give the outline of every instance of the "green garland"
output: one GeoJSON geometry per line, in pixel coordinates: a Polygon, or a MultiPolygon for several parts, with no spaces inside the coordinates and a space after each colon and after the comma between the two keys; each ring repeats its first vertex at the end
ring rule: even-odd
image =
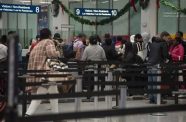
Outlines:
{"type": "MultiPolygon", "coordinates": [[[[60,0],[53,0],[52,3],[53,4],[57,5],[56,8],[58,8],[53,10],[57,13],[56,14],[55,16],[57,16],[59,12],[59,6],[61,6],[64,11],[72,18],[76,21],[80,22],[81,24],[92,25],[105,25],[110,23],[116,20],[128,12],[131,6],[131,3],[129,2],[118,12],[117,16],[112,16],[108,18],[100,20],[101,21],[92,21],[88,19],[87,19],[77,16],[70,11],[60,0]]],[[[178,12],[182,12],[180,13],[186,14],[186,8],[184,9],[179,8],[173,5],[175,4],[172,3],[168,0],[160,0],[160,3],[165,6],[172,8],[172,9],[177,11],[178,12]]],[[[150,0],[139,0],[135,0],[135,4],[139,1],[139,3],[142,9],[146,9],[148,7],[150,0]]]]}
{"type": "Polygon", "coordinates": [[[167,0],[161,0],[161,2],[160,0],[161,4],[171,8],[174,10],[176,10],[176,11],[181,13],[186,14],[186,8],[182,9],[178,7],[177,7],[172,3],[167,0]]]}
{"type": "MultiPolygon", "coordinates": [[[[103,19],[99,21],[91,21],[87,19],[85,19],[75,15],[64,5],[63,4],[61,1],[57,0],[53,0],[53,3],[57,3],[56,2],[60,5],[61,5],[62,8],[70,17],[79,22],[82,24],[91,25],[103,25],[108,24],[116,20],[122,16],[126,13],[127,13],[131,6],[130,2],[129,2],[118,12],[117,16],[113,16],[105,19],[103,19]]],[[[135,0],[135,5],[138,1],[140,0],[135,0]]]]}

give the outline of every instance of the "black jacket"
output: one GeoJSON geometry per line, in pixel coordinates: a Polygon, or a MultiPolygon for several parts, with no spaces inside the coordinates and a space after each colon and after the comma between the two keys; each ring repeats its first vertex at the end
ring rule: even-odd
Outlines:
{"type": "Polygon", "coordinates": [[[166,42],[162,41],[154,41],[156,42],[152,42],[149,46],[150,52],[149,50],[149,55],[148,62],[149,64],[154,65],[158,64],[163,63],[169,58],[168,49],[166,42]]]}
{"type": "Polygon", "coordinates": [[[112,45],[104,45],[103,48],[105,52],[107,60],[110,61],[116,60],[121,56],[119,55],[118,55],[116,51],[113,47],[112,45]]]}

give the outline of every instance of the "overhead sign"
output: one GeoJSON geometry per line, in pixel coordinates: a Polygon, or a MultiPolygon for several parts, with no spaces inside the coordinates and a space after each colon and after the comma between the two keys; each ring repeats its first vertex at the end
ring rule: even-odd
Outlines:
{"type": "Polygon", "coordinates": [[[45,5],[41,6],[41,11],[38,15],[38,34],[40,30],[44,28],[49,28],[49,22],[48,9],[48,5],[45,5]]]}
{"type": "Polygon", "coordinates": [[[99,9],[85,8],[76,8],[75,10],[75,14],[78,16],[117,16],[118,11],[116,10],[118,9],[99,9]]]}
{"type": "Polygon", "coordinates": [[[5,12],[20,13],[25,13],[36,14],[40,13],[40,6],[26,5],[12,4],[0,4],[0,12],[5,12]]]}

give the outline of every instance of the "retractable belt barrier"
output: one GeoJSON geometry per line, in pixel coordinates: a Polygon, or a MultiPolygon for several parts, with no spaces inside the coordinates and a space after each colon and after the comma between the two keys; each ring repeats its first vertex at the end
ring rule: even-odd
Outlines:
{"type": "MultiPolygon", "coordinates": [[[[25,79],[28,77],[42,78],[55,77],[65,77],[76,74],[75,79],[76,80],[56,81],[52,84],[55,85],[76,84],[75,93],[53,94],[32,95],[28,94],[24,91],[27,86],[47,86],[52,85],[50,81],[36,82],[32,83],[26,83],[26,81],[23,82],[23,95],[17,95],[19,101],[22,101],[23,109],[23,116],[26,108],[27,101],[30,100],[52,99],[61,98],[75,98],[75,102],[76,112],[74,113],[66,113],[47,115],[43,115],[28,117],[19,117],[18,122],[44,121],[57,120],[72,119],[93,118],[109,116],[116,116],[137,114],[141,114],[158,112],[162,112],[181,111],[186,110],[186,106],[182,105],[174,105],[153,107],[141,108],[126,108],[126,99],[127,93],[138,94],[142,94],[146,93],[151,94],[165,94],[172,93],[173,89],[170,88],[162,90],[157,88],[158,89],[151,90],[147,89],[148,86],[173,85],[177,86],[182,85],[186,85],[186,82],[176,81],[172,82],[168,81],[159,82],[161,81],[154,82],[150,82],[137,80],[133,78],[130,82],[124,81],[121,82],[120,79],[121,77],[125,78],[126,77],[142,77],[157,76],[161,77],[163,73],[148,73],[149,65],[140,65],[122,64],[122,68],[110,69],[108,67],[108,64],[113,64],[114,62],[80,62],[67,63],[71,69],[60,69],[56,71],[62,72],[66,72],[70,74],[47,74],[48,70],[18,70],[18,74],[23,74],[18,78],[25,79]],[[81,97],[95,96],[94,103],[95,111],[84,112],[80,112],[81,97]],[[88,80],[90,86],[95,86],[95,91],[82,92],[82,77],[94,77],[94,80],[88,80]],[[99,111],[97,110],[98,102],[98,96],[106,96],[107,110],[99,111]],[[116,96],[116,105],[118,105],[120,109],[118,110],[110,110],[112,106],[111,105],[112,97],[108,96],[116,96]],[[131,86],[135,87],[136,86],[141,86],[146,87],[146,89],[130,89],[131,86]],[[99,86],[102,85],[106,86],[106,91],[99,91],[99,86]],[[99,83],[99,77],[105,77],[104,81],[103,78],[99,83]],[[87,73],[84,71],[93,71],[92,74],[87,73]],[[107,66],[106,68],[98,67],[100,65],[107,66]],[[119,97],[117,96],[120,95],[120,100],[118,101],[119,97]],[[101,73],[102,70],[105,73],[101,73]],[[132,66],[132,68],[129,67],[132,66]],[[112,88],[115,87],[115,89],[112,88]]],[[[170,69],[169,73],[164,72],[163,74],[165,75],[186,76],[186,74],[182,72],[178,72],[178,70],[182,70],[185,68],[185,64],[178,64],[174,65],[161,65],[164,67],[158,68],[159,70],[170,69]]],[[[115,61],[118,66],[121,67],[121,63],[115,61]]],[[[0,101],[5,99],[0,96],[0,101]]],[[[0,70],[0,72],[7,73],[3,70],[0,70]]],[[[107,118],[107,122],[111,122],[109,121],[112,120],[107,118]]]]}

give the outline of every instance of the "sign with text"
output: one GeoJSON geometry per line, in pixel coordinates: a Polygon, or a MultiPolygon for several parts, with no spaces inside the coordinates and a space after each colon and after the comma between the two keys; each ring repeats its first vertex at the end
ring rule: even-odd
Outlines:
{"type": "Polygon", "coordinates": [[[38,33],[39,33],[41,29],[45,28],[49,28],[49,22],[48,9],[48,5],[43,5],[42,7],[41,5],[41,10],[39,14],[38,15],[38,33]]]}
{"type": "Polygon", "coordinates": [[[26,5],[12,4],[0,4],[0,12],[4,12],[19,13],[25,13],[36,14],[40,13],[40,6],[26,5]]]}
{"type": "Polygon", "coordinates": [[[85,8],[76,8],[75,10],[75,14],[78,16],[117,16],[118,11],[116,10],[118,9],[99,9],[85,8]]]}

